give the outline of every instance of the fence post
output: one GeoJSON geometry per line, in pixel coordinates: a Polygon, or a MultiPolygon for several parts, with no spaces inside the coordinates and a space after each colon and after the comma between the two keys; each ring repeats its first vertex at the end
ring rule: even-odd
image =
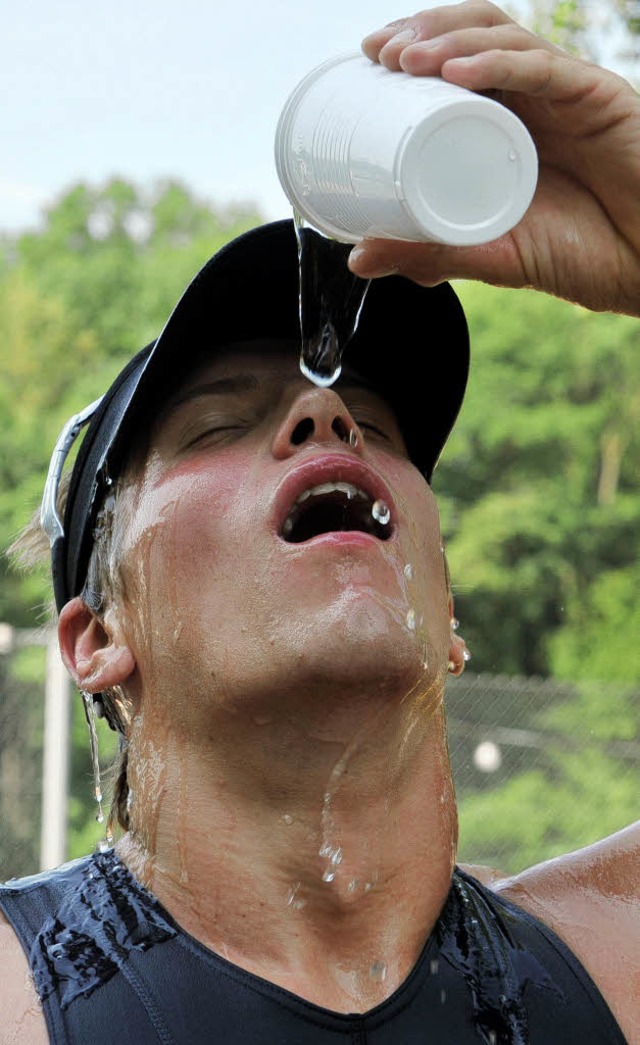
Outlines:
{"type": "Polygon", "coordinates": [[[60,656],[56,632],[53,628],[48,637],[46,652],[46,670],[43,757],[41,836],[40,849],[40,865],[43,870],[57,866],[66,859],[70,729],[70,680],[60,656]]]}

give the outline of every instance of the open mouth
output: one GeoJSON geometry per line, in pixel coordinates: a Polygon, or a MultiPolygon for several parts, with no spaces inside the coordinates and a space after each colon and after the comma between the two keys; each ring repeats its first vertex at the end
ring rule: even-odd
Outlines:
{"type": "Polygon", "coordinates": [[[280,535],[287,543],[303,543],[326,533],[353,531],[365,533],[384,541],[392,535],[391,512],[383,501],[374,499],[361,488],[347,482],[326,482],[303,491],[295,500],[282,526],[280,535]]]}

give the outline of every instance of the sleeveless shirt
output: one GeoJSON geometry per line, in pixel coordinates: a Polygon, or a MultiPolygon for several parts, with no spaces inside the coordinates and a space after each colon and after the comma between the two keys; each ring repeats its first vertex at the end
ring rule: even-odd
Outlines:
{"type": "Polygon", "coordinates": [[[443,910],[411,974],[389,998],[365,1014],[343,1014],[327,1010],[230,963],[186,934],[111,850],[73,862],[53,871],[0,885],[0,906],[20,939],[28,957],[52,1042],[58,1045],[199,1045],[479,1045],[624,1045],[625,1039],[599,990],[572,952],[548,927],[457,868],[443,910]]]}

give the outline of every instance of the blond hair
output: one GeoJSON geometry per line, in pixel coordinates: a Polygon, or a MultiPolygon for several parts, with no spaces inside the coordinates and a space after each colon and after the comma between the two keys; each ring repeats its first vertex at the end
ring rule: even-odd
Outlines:
{"type": "MultiPolygon", "coordinates": [[[[89,609],[100,621],[113,600],[121,591],[114,523],[116,516],[119,482],[117,482],[99,512],[94,530],[94,542],[89,561],[85,583],[80,596],[89,609]]],[[[103,691],[94,697],[94,707],[98,716],[106,718],[108,725],[119,733],[119,752],[112,769],[113,791],[109,821],[109,830],[116,822],[126,831],[129,826],[128,806],[129,790],[127,776],[128,754],[128,729],[130,722],[130,703],[120,685],[103,691]]],[[[42,528],[39,507],[8,549],[7,554],[16,568],[26,571],[37,569],[50,562],[50,541],[42,528]]],[[[61,475],[57,497],[57,509],[59,516],[63,519],[69,491],[71,472],[61,475]]],[[[55,603],[51,600],[48,616],[54,621],[57,614],[55,603]]]]}

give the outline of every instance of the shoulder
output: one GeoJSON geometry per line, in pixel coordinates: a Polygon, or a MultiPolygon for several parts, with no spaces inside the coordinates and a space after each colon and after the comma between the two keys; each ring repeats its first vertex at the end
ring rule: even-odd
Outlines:
{"type": "Polygon", "coordinates": [[[609,1005],[631,1045],[640,1045],[640,875],[638,871],[640,859],[640,821],[610,837],[588,847],[530,868],[516,876],[506,876],[486,868],[468,867],[469,872],[498,895],[509,900],[548,926],[563,940],[587,971],[609,1005]]]}
{"type": "Polygon", "coordinates": [[[83,876],[90,861],[90,857],[72,862],[54,870],[0,884],[0,1002],[5,1019],[0,1021],[0,1045],[39,1045],[50,1041],[41,1001],[35,985],[33,973],[27,956],[40,930],[50,916],[55,913],[71,890],[75,881],[83,876]]]}
{"type": "Polygon", "coordinates": [[[45,1045],[50,1041],[40,1001],[36,992],[25,953],[17,936],[4,915],[0,911],[0,998],[1,1010],[5,1015],[0,1024],[0,1045],[45,1045]]]}

